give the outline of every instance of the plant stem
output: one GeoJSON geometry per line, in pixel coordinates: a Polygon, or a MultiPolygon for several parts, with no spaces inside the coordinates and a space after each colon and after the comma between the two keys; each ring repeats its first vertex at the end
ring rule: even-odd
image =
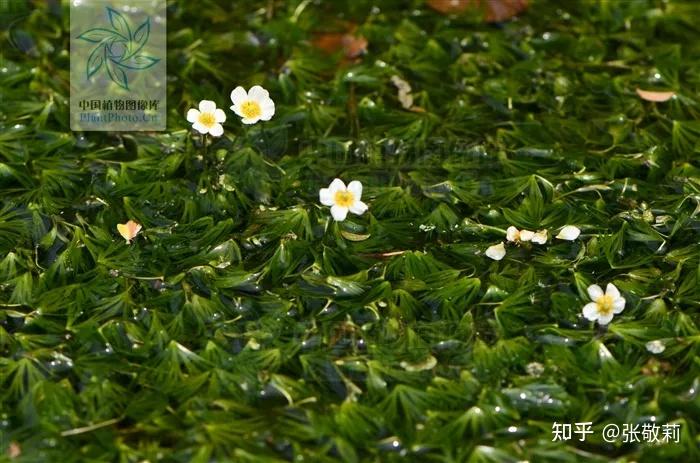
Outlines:
{"type": "Polygon", "coordinates": [[[209,165],[208,158],[207,147],[209,139],[209,138],[208,134],[204,134],[202,137],[203,149],[203,166],[205,171],[209,165]]]}

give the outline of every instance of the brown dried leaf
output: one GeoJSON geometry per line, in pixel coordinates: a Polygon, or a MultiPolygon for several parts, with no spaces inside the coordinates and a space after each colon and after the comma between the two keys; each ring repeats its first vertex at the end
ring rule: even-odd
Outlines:
{"type": "Polygon", "coordinates": [[[637,88],[636,91],[637,93],[643,100],[655,102],[663,102],[667,101],[672,98],[676,93],[672,91],[661,92],[657,91],[650,91],[644,90],[637,88]]]}
{"type": "Polygon", "coordinates": [[[10,459],[15,459],[21,456],[21,452],[22,453],[20,444],[18,442],[12,441],[9,445],[7,452],[7,454],[10,459]]]}
{"type": "Polygon", "coordinates": [[[472,0],[427,0],[428,6],[441,13],[446,14],[460,13],[465,11],[472,5],[472,0]]]}
{"type": "Polygon", "coordinates": [[[360,57],[365,54],[367,50],[368,42],[365,38],[361,36],[357,36],[350,34],[345,34],[342,39],[342,44],[346,57],[351,59],[360,57]]]}
{"type": "Polygon", "coordinates": [[[428,6],[441,13],[446,14],[453,14],[462,13],[470,9],[482,8],[484,13],[484,19],[488,22],[500,22],[512,18],[526,9],[528,5],[528,0],[427,0],[428,6]]]}
{"type": "Polygon", "coordinates": [[[343,47],[342,43],[342,39],[344,34],[340,33],[323,33],[316,36],[312,42],[315,47],[325,52],[330,54],[334,53],[338,51],[343,47]]]}
{"type": "Polygon", "coordinates": [[[486,22],[499,22],[510,19],[527,9],[528,5],[528,0],[487,0],[487,4],[485,18],[486,22]]]}
{"type": "Polygon", "coordinates": [[[360,35],[355,35],[356,25],[351,25],[346,32],[335,32],[321,33],[317,34],[312,42],[315,47],[327,53],[332,54],[336,53],[342,50],[346,59],[354,59],[359,57],[366,53],[368,45],[368,41],[360,35]]]}

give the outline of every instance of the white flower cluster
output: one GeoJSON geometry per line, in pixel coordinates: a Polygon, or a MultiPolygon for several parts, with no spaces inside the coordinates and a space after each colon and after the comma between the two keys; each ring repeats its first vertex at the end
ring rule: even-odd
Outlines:
{"type": "MultiPolygon", "coordinates": [[[[536,232],[524,229],[520,230],[514,226],[510,226],[506,231],[506,241],[517,244],[530,242],[541,245],[545,244],[548,240],[548,231],[544,229],[536,232]]],[[[571,225],[567,225],[561,229],[555,238],[562,240],[574,241],[578,238],[581,232],[578,227],[571,225]]],[[[490,246],[485,252],[486,256],[494,260],[500,261],[505,257],[506,253],[505,243],[503,242],[490,246]]]]}
{"type": "MultiPolygon", "coordinates": [[[[249,125],[261,121],[268,121],[275,115],[275,102],[269,97],[269,92],[259,85],[251,87],[249,91],[240,86],[236,87],[231,93],[230,97],[233,104],[230,109],[241,118],[242,123],[249,125]]],[[[208,100],[201,100],[198,109],[193,108],[187,111],[187,119],[192,125],[193,129],[204,135],[209,134],[215,137],[221,136],[224,132],[222,124],[226,121],[226,116],[223,110],[218,109],[215,102],[208,100]]]]}

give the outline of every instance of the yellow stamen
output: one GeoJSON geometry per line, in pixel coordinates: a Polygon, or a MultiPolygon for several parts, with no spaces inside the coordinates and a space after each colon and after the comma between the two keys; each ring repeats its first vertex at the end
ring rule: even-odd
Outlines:
{"type": "Polygon", "coordinates": [[[613,313],[614,307],[614,300],[612,296],[605,294],[600,297],[596,302],[598,311],[601,315],[608,315],[613,313]]]}
{"type": "Polygon", "coordinates": [[[255,101],[250,100],[241,104],[241,111],[244,117],[248,119],[252,119],[260,117],[262,115],[262,111],[260,105],[255,101]]]}
{"type": "Polygon", "coordinates": [[[349,191],[337,191],[335,194],[334,201],[337,206],[345,207],[349,207],[355,202],[353,194],[349,191]]]}
{"type": "Polygon", "coordinates": [[[202,112],[199,116],[198,121],[204,126],[208,128],[212,127],[216,122],[216,121],[215,117],[213,113],[208,113],[202,112]]]}

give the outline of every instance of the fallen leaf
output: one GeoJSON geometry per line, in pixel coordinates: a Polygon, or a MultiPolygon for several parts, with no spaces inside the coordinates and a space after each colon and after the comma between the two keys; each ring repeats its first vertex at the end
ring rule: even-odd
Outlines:
{"type": "Polygon", "coordinates": [[[10,443],[7,452],[9,458],[12,459],[18,458],[21,454],[22,453],[21,449],[20,444],[14,441],[10,443]]]}
{"type": "Polygon", "coordinates": [[[342,38],[342,44],[345,54],[346,58],[356,58],[361,56],[365,54],[367,50],[368,45],[368,41],[364,37],[360,36],[356,36],[351,34],[345,34],[342,38]]]}
{"type": "Polygon", "coordinates": [[[520,13],[527,9],[528,4],[528,0],[487,0],[487,3],[485,19],[488,22],[499,22],[510,19],[520,13]]]}
{"type": "Polygon", "coordinates": [[[483,10],[484,18],[487,22],[500,22],[512,18],[526,9],[528,5],[528,0],[427,0],[428,6],[441,13],[446,14],[451,14],[462,13],[470,9],[475,9],[479,8],[483,10]]]}
{"type": "Polygon", "coordinates": [[[650,91],[644,90],[637,88],[636,91],[637,93],[643,100],[655,102],[663,102],[667,101],[675,95],[675,92],[671,91],[666,91],[662,92],[656,91],[650,91]]]}
{"type": "Polygon", "coordinates": [[[427,2],[428,6],[441,13],[446,14],[459,13],[463,12],[469,8],[473,0],[428,0],[427,2]]]}
{"type": "Polygon", "coordinates": [[[371,234],[359,234],[350,232],[343,230],[341,230],[341,234],[346,240],[357,242],[364,241],[370,238],[371,234]]]}
{"type": "Polygon", "coordinates": [[[312,42],[315,47],[327,53],[332,54],[342,50],[346,59],[355,59],[360,57],[367,52],[368,41],[362,36],[355,33],[357,26],[352,24],[347,27],[346,32],[338,32],[318,33],[312,42]]]}

